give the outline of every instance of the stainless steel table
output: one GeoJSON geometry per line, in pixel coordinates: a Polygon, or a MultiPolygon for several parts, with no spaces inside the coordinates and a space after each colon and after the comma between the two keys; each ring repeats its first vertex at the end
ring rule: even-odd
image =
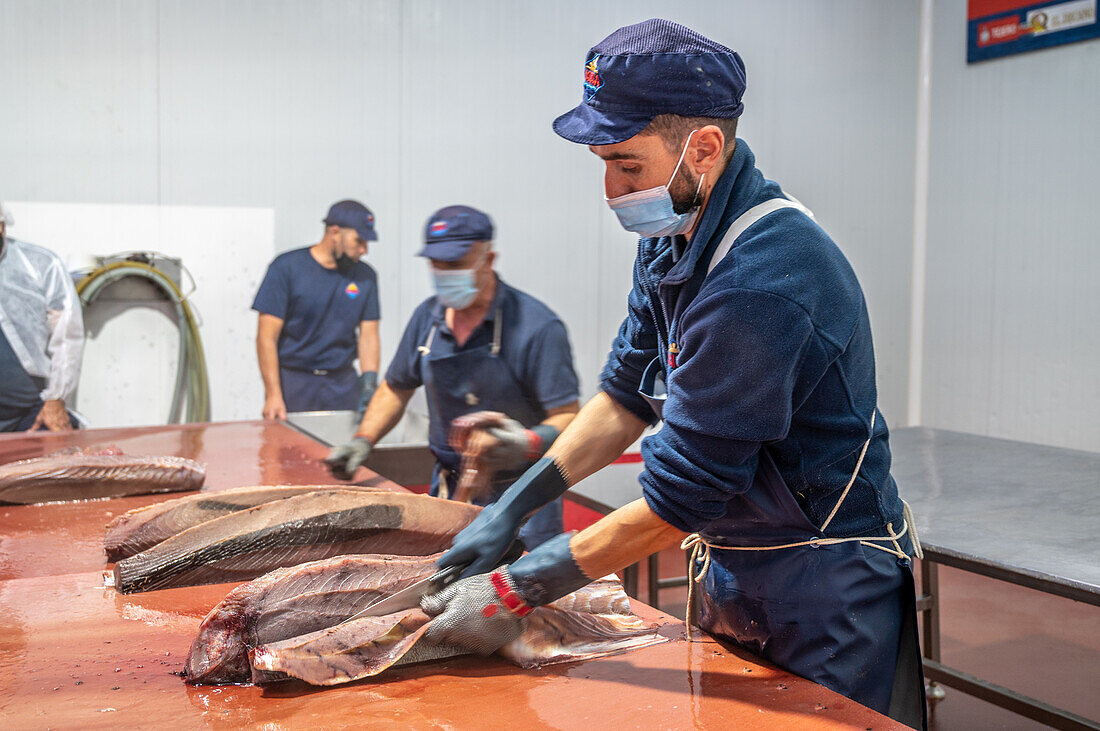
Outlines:
{"type": "Polygon", "coordinates": [[[1100,454],[921,427],[897,429],[891,434],[892,470],[902,495],[911,505],[925,553],[921,568],[925,676],[931,681],[930,701],[943,696],[938,682],[1057,728],[1100,728],[1100,724],[941,664],[938,597],[938,563],[1094,605],[1100,607],[1100,552],[1094,538],[1100,530],[1100,454]]]}
{"type": "MultiPolygon", "coordinates": [[[[428,421],[426,416],[407,410],[401,420],[375,447],[368,465],[371,470],[405,487],[423,486],[430,483],[435,460],[427,446],[428,421]]],[[[327,446],[333,446],[347,442],[354,436],[360,421],[354,411],[314,411],[289,413],[286,420],[288,424],[302,433],[327,446]]]]}
{"type": "MultiPolygon", "coordinates": [[[[1100,728],[1100,724],[940,664],[938,564],[946,565],[1094,605],[1100,605],[1100,551],[1095,540],[1100,531],[1100,454],[922,427],[894,429],[891,434],[892,470],[902,495],[911,505],[926,558],[921,564],[922,595],[917,604],[923,615],[925,665],[932,701],[943,695],[936,683],[947,685],[1058,728],[1100,728]]],[[[642,494],[636,478],[643,467],[639,462],[616,463],[572,487],[570,494],[580,503],[605,513],[635,500],[642,494]]],[[[658,579],[655,556],[650,558],[648,604],[656,607],[658,590],[686,584],[686,577],[658,579]]]]}

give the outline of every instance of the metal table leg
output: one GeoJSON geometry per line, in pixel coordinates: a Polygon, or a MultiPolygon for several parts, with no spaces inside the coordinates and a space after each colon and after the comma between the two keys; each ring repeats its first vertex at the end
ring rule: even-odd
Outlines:
{"type": "MultiPolygon", "coordinates": [[[[940,658],[940,621],[938,599],[938,566],[929,559],[921,559],[921,589],[922,595],[919,599],[919,609],[923,610],[922,622],[923,636],[923,656],[927,659],[939,664],[940,658]]],[[[934,709],[935,703],[945,698],[945,690],[935,681],[926,681],[926,697],[929,703],[930,709],[934,709]]]]}

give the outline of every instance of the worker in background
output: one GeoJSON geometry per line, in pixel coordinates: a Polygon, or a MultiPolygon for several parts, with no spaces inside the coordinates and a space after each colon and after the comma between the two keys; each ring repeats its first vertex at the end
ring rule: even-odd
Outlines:
{"type": "Polygon", "coordinates": [[[887,425],[877,407],[875,364],[866,302],[856,276],[840,250],[805,209],[762,175],[746,142],[734,137],[746,83],[743,62],[732,50],[665,19],[620,28],[590,51],[585,64],[583,102],[553,123],[558,135],[587,147],[604,162],[604,194],[622,226],[640,237],[628,310],[602,374],[601,389],[542,458],[457,537],[439,566],[466,566],[464,579],[421,603],[434,620],[425,639],[487,653],[519,636],[527,611],[677,544],[693,548],[692,574],[703,581],[700,625],[704,630],[916,728],[926,723],[910,554],[919,550],[910,517],[891,478],[887,425]],[[557,536],[508,566],[497,568],[526,515],[613,460],[659,417],[663,428],[642,441],[641,497],[577,534],[557,536]]]}
{"type": "MultiPolygon", "coordinates": [[[[435,293],[415,309],[392,361],[352,440],[334,449],[326,460],[336,476],[347,480],[369,458],[375,444],[398,422],[417,387],[425,386],[429,413],[429,446],[436,459],[430,494],[454,497],[459,485],[463,457],[451,444],[450,431],[453,420],[475,416],[465,442],[481,441],[480,450],[493,453],[493,479],[486,492],[472,497],[475,504],[491,503],[517,476],[546,450],[579,410],[579,388],[565,326],[551,310],[535,298],[504,283],[494,271],[493,226],[487,214],[461,205],[442,208],[429,218],[424,233],[425,244],[419,255],[428,259],[435,293]]],[[[562,532],[561,500],[556,495],[537,511],[520,535],[530,547],[562,532]]]]}
{"type": "Polygon", "coordinates": [[[373,215],[360,201],[344,200],[333,204],[324,220],[325,228],[321,241],[311,246],[282,253],[271,263],[251,307],[258,312],[257,354],[265,391],[264,419],[285,419],[288,412],[331,410],[364,410],[376,387],[380,359],[378,283],[375,269],[360,260],[368,252],[368,242],[377,240],[373,215]],[[352,365],[358,357],[360,374],[352,365]]]}
{"type": "Polygon", "coordinates": [[[8,231],[14,222],[10,211],[0,202],[0,431],[69,430],[74,426],[66,407],[75,393],[79,380],[84,341],[82,309],[71,278],[60,258],[46,249],[10,237],[8,231]]]}

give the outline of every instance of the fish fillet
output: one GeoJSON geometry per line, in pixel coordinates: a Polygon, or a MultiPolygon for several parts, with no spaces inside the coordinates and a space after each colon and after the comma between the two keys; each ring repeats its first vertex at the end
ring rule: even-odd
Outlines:
{"type": "Polygon", "coordinates": [[[324,489],[276,500],[210,520],[175,535],[142,552],[114,563],[114,588],[124,593],[190,585],[250,580],[278,568],[334,556],[357,553],[384,553],[425,556],[447,548],[456,534],[476,517],[480,507],[409,493],[336,489],[324,489]]]}
{"type": "MultiPolygon", "coordinates": [[[[234,589],[205,618],[191,647],[184,674],[189,683],[229,683],[262,682],[296,677],[318,685],[331,685],[377,674],[391,666],[455,656],[463,652],[453,647],[429,645],[419,640],[430,619],[416,608],[384,616],[347,619],[375,600],[398,591],[432,573],[437,556],[415,557],[357,555],[333,558],[279,570],[234,589]]],[[[524,634],[498,653],[525,668],[604,656],[664,641],[655,628],[631,613],[628,599],[617,579],[609,576],[531,613],[524,634]]]]}
{"type": "MultiPolygon", "coordinates": [[[[141,552],[172,536],[206,521],[286,497],[327,488],[332,489],[332,485],[307,485],[303,486],[264,486],[244,487],[209,493],[201,493],[131,510],[117,517],[107,526],[104,546],[108,561],[114,562],[141,552]]],[[[339,489],[378,491],[388,488],[342,487],[339,489]]]]}
{"type": "Polygon", "coordinates": [[[185,668],[188,683],[242,683],[250,680],[248,653],[254,647],[306,634],[338,624],[373,602],[432,574],[440,553],[431,556],[351,555],[316,561],[277,570],[233,589],[204,619],[192,644],[185,668]]]}
{"type": "MultiPolygon", "coordinates": [[[[377,675],[391,666],[444,658],[462,653],[457,648],[428,646],[421,638],[432,620],[417,607],[381,617],[357,618],[332,627],[287,640],[258,646],[250,654],[253,682],[265,682],[292,677],[317,685],[335,685],[377,675]]],[[[629,611],[629,600],[617,579],[608,576],[531,613],[522,636],[498,650],[498,654],[525,668],[604,657],[663,642],[669,639],[659,634],[657,625],[648,625],[629,611]]]]}
{"type": "Polygon", "coordinates": [[[140,457],[117,454],[117,448],[91,448],[74,453],[68,452],[0,465],[0,503],[26,504],[53,501],[64,501],[166,492],[199,490],[205,478],[205,468],[193,460],[172,456],[140,457]]]}

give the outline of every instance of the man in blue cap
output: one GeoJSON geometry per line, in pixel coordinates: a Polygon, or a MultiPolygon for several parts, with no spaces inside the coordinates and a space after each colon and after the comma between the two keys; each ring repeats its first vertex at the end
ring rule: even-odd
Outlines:
{"type": "Polygon", "coordinates": [[[735,52],[683,26],[660,19],[618,29],[586,56],[582,103],[553,122],[559,136],[587,146],[605,162],[605,198],[624,228],[641,236],[627,312],[602,374],[601,388],[547,454],[456,538],[440,566],[464,565],[464,579],[421,603],[436,618],[426,638],[487,653],[518,635],[527,611],[677,543],[693,549],[693,571],[703,590],[700,626],[711,633],[917,728],[926,723],[910,555],[916,549],[911,520],[891,476],[887,426],[876,406],[875,367],[867,309],[859,283],[845,257],[806,209],[761,174],[747,145],[734,137],[745,87],[744,64],[735,52]],[[642,441],[641,497],[578,534],[558,536],[506,567],[496,568],[527,514],[613,460],[656,419],[664,419],[660,431],[642,441]]]}
{"type": "Polygon", "coordinates": [[[311,246],[283,253],[271,263],[251,307],[258,312],[257,353],[265,390],[264,419],[286,419],[287,412],[364,409],[375,391],[380,358],[378,288],[376,270],[360,260],[367,253],[369,241],[376,241],[373,215],[367,207],[355,200],[341,200],[330,207],[321,241],[311,246]],[[357,357],[361,373],[357,374],[352,363],[357,357]]]}
{"type": "MultiPolygon", "coordinates": [[[[463,498],[482,505],[493,501],[548,448],[579,411],[579,388],[566,329],[558,317],[541,301],[504,283],[494,271],[493,226],[486,213],[460,204],[440,209],[428,219],[424,234],[425,245],[418,255],[428,259],[435,295],[424,301],[413,313],[392,362],[352,441],[335,448],[326,460],[336,476],[348,480],[369,457],[374,445],[398,422],[417,387],[424,386],[429,409],[429,446],[437,460],[430,494],[463,498]],[[469,494],[458,495],[463,478],[469,479],[472,464],[489,473],[469,494]],[[461,436],[451,427],[457,419],[461,436]]],[[[541,504],[518,534],[530,548],[563,532],[561,499],[557,494],[541,504]]]]}

